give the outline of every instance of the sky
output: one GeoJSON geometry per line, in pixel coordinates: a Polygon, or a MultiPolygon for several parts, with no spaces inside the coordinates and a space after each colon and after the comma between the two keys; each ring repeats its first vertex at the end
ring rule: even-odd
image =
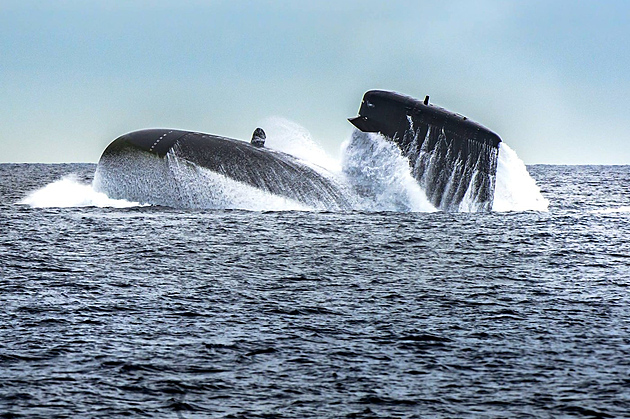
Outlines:
{"type": "Polygon", "coordinates": [[[353,130],[346,118],[356,115],[364,92],[371,89],[394,90],[420,99],[429,94],[433,103],[464,115],[494,130],[528,164],[630,164],[630,1],[605,0],[474,0],[468,1],[378,0],[208,0],[204,1],[134,0],[0,0],[0,162],[97,162],[103,150],[115,138],[127,132],[148,127],[180,128],[248,140],[253,130],[273,117],[283,117],[303,126],[331,156],[339,156],[341,144],[353,130]]]}

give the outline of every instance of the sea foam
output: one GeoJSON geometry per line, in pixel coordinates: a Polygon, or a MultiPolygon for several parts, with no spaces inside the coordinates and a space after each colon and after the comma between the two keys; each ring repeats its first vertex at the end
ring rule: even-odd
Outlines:
{"type": "Polygon", "coordinates": [[[80,182],[75,174],[70,174],[41,188],[30,193],[18,203],[28,205],[34,208],[46,208],[55,207],[59,208],[76,207],[106,207],[123,208],[141,205],[136,202],[132,202],[122,199],[111,199],[106,194],[95,191],[91,184],[87,184],[80,182]]]}

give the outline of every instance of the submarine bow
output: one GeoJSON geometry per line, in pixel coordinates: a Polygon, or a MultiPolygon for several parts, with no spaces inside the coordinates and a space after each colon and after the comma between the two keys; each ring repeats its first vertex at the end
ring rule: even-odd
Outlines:
{"type": "Polygon", "coordinates": [[[358,116],[348,120],[362,132],[380,134],[397,144],[404,156],[408,159],[413,175],[426,192],[427,197],[435,207],[445,211],[472,210],[491,211],[493,202],[500,137],[485,127],[465,117],[429,103],[429,96],[422,101],[395,92],[379,90],[372,90],[365,93],[360,108],[358,116]]]}
{"type": "Polygon", "coordinates": [[[244,141],[199,132],[165,129],[146,129],[125,134],[114,140],[104,151],[99,161],[95,178],[95,188],[113,198],[159,205],[190,208],[223,207],[216,203],[225,197],[226,191],[217,189],[225,188],[225,179],[235,181],[237,185],[250,186],[252,193],[256,190],[290,199],[313,208],[331,210],[342,210],[350,207],[340,185],[321,168],[310,165],[290,155],[263,147],[264,131],[256,131],[251,144],[244,141]]]}

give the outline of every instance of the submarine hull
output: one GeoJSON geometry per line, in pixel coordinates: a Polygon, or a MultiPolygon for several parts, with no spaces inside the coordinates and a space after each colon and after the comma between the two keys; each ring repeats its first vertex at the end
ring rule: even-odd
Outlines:
{"type": "Polygon", "coordinates": [[[355,127],[364,132],[378,133],[397,144],[404,156],[408,159],[413,175],[424,189],[429,200],[436,208],[447,211],[469,210],[474,211],[490,211],[493,202],[500,137],[485,127],[463,116],[446,110],[429,103],[428,98],[422,101],[394,92],[378,90],[365,92],[358,117],[348,119],[355,127]]]}
{"type": "Polygon", "coordinates": [[[256,190],[286,198],[316,209],[343,210],[350,207],[339,183],[323,169],[306,163],[290,155],[234,139],[198,132],[164,129],[149,129],[128,133],[114,140],[105,150],[100,158],[95,179],[96,188],[112,198],[151,204],[184,207],[213,207],[206,197],[215,198],[223,192],[213,190],[222,178],[256,190]]]}

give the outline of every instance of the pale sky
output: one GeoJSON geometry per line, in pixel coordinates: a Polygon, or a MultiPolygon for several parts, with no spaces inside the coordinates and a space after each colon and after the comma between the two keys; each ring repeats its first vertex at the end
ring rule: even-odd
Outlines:
{"type": "Polygon", "coordinates": [[[409,1],[397,0],[259,0],[155,1],[141,0],[0,0],[0,162],[97,162],[106,145],[122,133],[149,127],[167,127],[193,130],[248,140],[256,126],[269,117],[280,116],[302,125],[334,157],[352,129],[346,118],[356,115],[363,93],[371,89],[395,90],[421,99],[430,94],[432,103],[465,115],[495,131],[526,163],[591,164],[630,164],[630,1],[550,0],[409,1]]]}

